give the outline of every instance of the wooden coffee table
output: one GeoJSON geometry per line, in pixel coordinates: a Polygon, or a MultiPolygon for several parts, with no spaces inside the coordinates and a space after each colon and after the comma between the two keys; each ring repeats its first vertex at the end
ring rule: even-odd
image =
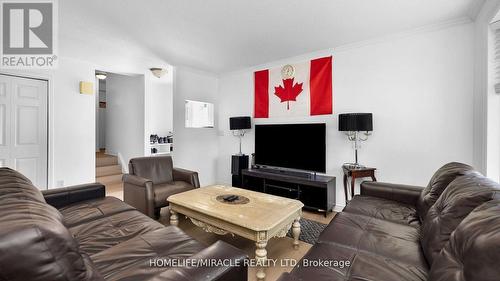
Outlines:
{"type": "MultiPolygon", "coordinates": [[[[256,242],[255,257],[258,265],[264,265],[267,259],[266,247],[269,240],[274,237],[285,237],[291,228],[294,238],[293,247],[298,248],[299,243],[300,225],[299,221],[301,217],[303,205],[300,201],[271,195],[238,188],[219,185],[204,187],[173,195],[168,198],[171,214],[170,225],[178,225],[178,213],[185,215],[196,225],[207,231],[220,235],[231,234],[240,236],[256,242]],[[241,196],[241,200],[232,203],[224,202],[221,197],[230,194],[241,196]]],[[[256,279],[265,280],[264,266],[259,266],[256,279]]]]}

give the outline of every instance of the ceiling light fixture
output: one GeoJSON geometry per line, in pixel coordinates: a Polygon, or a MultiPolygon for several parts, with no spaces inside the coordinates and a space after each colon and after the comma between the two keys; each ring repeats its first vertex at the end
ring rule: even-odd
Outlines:
{"type": "Polygon", "coordinates": [[[104,72],[96,72],[95,76],[96,76],[97,79],[102,80],[106,79],[107,77],[106,73],[104,72]]]}
{"type": "Polygon", "coordinates": [[[167,70],[166,69],[158,68],[150,68],[150,70],[155,77],[160,78],[166,74],[167,72],[167,70]]]}

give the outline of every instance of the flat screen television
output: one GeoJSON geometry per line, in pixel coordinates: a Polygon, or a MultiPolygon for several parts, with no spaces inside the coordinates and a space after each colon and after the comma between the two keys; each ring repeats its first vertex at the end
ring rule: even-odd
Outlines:
{"type": "Polygon", "coordinates": [[[261,166],[268,166],[310,171],[324,173],[326,172],[326,126],[323,122],[313,124],[287,124],[255,125],[255,164],[261,166]]]}

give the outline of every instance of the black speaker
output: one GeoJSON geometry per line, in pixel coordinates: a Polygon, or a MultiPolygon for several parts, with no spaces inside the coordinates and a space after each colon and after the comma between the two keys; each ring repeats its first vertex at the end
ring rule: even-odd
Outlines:
{"type": "Polygon", "coordinates": [[[249,165],[249,159],[248,155],[232,155],[231,165],[232,181],[232,186],[237,187],[242,187],[242,178],[241,171],[245,169],[248,169],[249,165]]]}
{"type": "Polygon", "coordinates": [[[243,186],[242,180],[242,176],[234,175],[232,175],[232,185],[233,187],[237,187],[242,188],[243,186]]]}
{"type": "Polygon", "coordinates": [[[249,159],[248,155],[232,155],[231,168],[231,173],[234,175],[241,175],[241,170],[246,169],[248,169],[249,165],[249,159]]]}
{"type": "Polygon", "coordinates": [[[249,117],[231,117],[230,120],[230,130],[239,130],[250,129],[251,127],[251,118],[249,117]]]}

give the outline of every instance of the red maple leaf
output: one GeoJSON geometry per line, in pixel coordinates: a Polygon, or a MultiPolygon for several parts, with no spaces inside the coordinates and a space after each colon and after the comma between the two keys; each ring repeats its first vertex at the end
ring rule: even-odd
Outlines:
{"type": "Polygon", "coordinates": [[[275,87],[275,95],[280,98],[281,102],[281,103],[286,102],[287,102],[287,110],[291,109],[290,108],[289,103],[291,101],[296,101],[296,97],[303,91],[303,83],[295,83],[294,85],[294,78],[290,78],[286,79],[282,79],[284,87],[281,84],[279,87],[275,87]]]}

